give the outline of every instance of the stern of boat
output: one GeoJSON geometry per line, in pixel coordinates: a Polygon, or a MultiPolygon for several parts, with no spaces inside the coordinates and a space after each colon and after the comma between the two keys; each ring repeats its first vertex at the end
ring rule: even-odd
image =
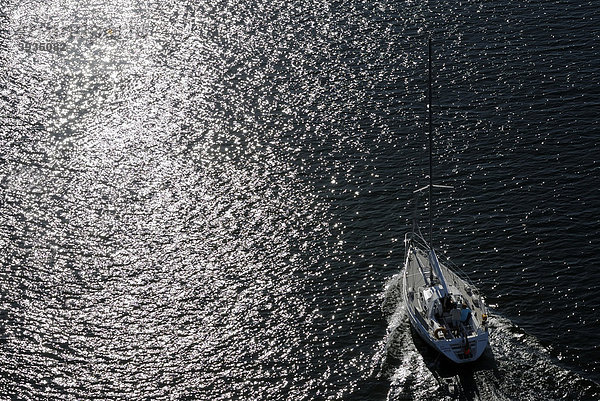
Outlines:
{"type": "Polygon", "coordinates": [[[450,340],[439,340],[433,342],[434,347],[438,349],[445,356],[452,361],[458,364],[472,362],[478,359],[483,353],[488,345],[489,339],[489,335],[487,331],[485,331],[477,335],[468,338],[468,346],[463,338],[459,338],[450,340]]]}

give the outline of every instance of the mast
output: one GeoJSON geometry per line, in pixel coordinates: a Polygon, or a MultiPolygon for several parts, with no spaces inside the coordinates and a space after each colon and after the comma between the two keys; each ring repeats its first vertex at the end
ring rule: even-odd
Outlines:
{"type": "Polygon", "coordinates": [[[428,119],[429,141],[429,246],[430,276],[429,282],[433,287],[434,270],[444,291],[444,295],[449,293],[445,278],[434,250],[432,239],[433,211],[433,204],[432,193],[433,187],[452,188],[444,185],[433,185],[433,170],[432,166],[433,158],[433,134],[432,111],[432,40],[430,36],[428,39],[428,119]]]}
{"type": "Polygon", "coordinates": [[[433,214],[432,191],[433,187],[432,166],[433,144],[432,121],[432,41],[430,36],[428,39],[428,115],[429,137],[429,245],[430,249],[433,249],[432,238],[432,225],[433,223],[432,218],[433,214]]]}

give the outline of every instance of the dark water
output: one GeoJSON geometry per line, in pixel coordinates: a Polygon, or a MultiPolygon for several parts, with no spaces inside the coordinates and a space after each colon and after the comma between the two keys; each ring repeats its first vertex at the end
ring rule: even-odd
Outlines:
{"type": "Polygon", "coordinates": [[[600,255],[600,172],[597,119],[600,113],[600,10],[593,1],[394,2],[256,1],[1,1],[0,84],[0,393],[3,399],[197,399],[201,400],[452,399],[443,382],[453,379],[459,388],[453,398],[494,400],[594,400],[600,398],[600,255]],[[410,227],[412,190],[425,183],[427,164],[425,144],[426,36],[434,35],[435,70],[436,178],[456,188],[437,195],[435,236],[440,248],[480,286],[493,308],[490,351],[480,363],[460,369],[442,364],[410,331],[399,298],[398,275],[402,263],[404,234],[410,227]]]}

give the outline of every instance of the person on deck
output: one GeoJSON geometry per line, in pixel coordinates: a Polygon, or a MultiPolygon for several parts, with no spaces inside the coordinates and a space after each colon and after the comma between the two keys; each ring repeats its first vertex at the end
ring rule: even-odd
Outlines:
{"type": "Polygon", "coordinates": [[[434,306],[434,315],[435,319],[439,322],[441,322],[442,312],[442,306],[440,306],[440,302],[439,301],[435,301],[434,306]]]}
{"type": "Polygon", "coordinates": [[[453,329],[458,330],[459,323],[461,316],[461,311],[456,307],[454,307],[450,312],[452,324],[453,329]]]}
{"type": "Polygon", "coordinates": [[[462,308],[460,312],[460,320],[464,325],[468,324],[468,322],[471,316],[471,309],[466,305],[468,304],[463,303],[462,308]]]}

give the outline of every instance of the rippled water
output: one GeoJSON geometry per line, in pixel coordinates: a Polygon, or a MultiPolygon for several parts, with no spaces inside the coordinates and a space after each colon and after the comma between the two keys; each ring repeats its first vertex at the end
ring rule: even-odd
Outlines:
{"type": "Polygon", "coordinates": [[[600,394],[600,279],[598,243],[600,205],[597,124],[600,101],[600,10],[590,1],[401,2],[243,1],[60,1],[22,2],[1,0],[0,61],[0,263],[0,395],[17,399],[530,399],[597,399],[600,394]],[[435,234],[440,248],[475,279],[493,306],[491,349],[481,363],[460,369],[442,364],[411,332],[397,293],[404,234],[410,227],[412,190],[425,182],[426,164],[425,133],[426,37],[430,32],[434,39],[436,150],[435,175],[456,189],[438,196],[435,234]],[[453,397],[444,385],[450,379],[459,390],[453,397]]]}

